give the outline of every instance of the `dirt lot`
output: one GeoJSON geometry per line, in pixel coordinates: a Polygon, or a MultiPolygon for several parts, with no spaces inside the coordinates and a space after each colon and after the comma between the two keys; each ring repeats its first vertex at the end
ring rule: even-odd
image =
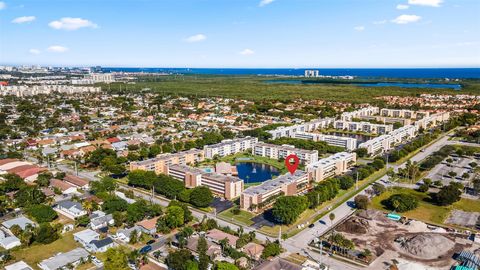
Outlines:
{"type": "Polygon", "coordinates": [[[466,235],[456,235],[446,232],[443,228],[428,226],[424,223],[419,221],[411,220],[404,224],[386,218],[383,213],[375,210],[366,210],[358,213],[336,227],[335,230],[354,242],[357,250],[369,249],[377,257],[368,269],[383,269],[394,260],[400,261],[405,264],[414,263],[417,265],[423,265],[425,270],[433,267],[437,269],[450,269],[451,265],[455,262],[452,257],[455,253],[464,250],[469,250],[473,251],[480,248],[480,245],[476,244],[468,240],[466,235]]]}

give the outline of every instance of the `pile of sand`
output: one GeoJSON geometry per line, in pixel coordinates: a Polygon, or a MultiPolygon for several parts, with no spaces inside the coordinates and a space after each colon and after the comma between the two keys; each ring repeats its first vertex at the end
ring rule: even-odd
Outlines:
{"type": "Polygon", "coordinates": [[[446,237],[439,234],[429,233],[431,234],[420,234],[412,237],[408,239],[401,243],[400,249],[405,252],[414,256],[424,259],[434,259],[446,253],[454,247],[455,243],[446,237]]]}
{"type": "Polygon", "coordinates": [[[385,214],[380,211],[372,209],[368,209],[368,210],[359,211],[357,215],[365,219],[372,220],[384,221],[388,221],[388,218],[385,217],[385,214]]]}
{"type": "Polygon", "coordinates": [[[336,230],[342,232],[344,232],[354,234],[363,234],[367,233],[369,227],[369,222],[366,220],[358,218],[350,218],[350,219],[338,226],[337,226],[336,230]]]}

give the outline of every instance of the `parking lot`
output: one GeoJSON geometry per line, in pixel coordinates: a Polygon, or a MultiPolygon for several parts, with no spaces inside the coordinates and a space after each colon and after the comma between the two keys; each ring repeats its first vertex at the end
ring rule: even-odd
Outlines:
{"type": "Polygon", "coordinates": [[[443,185],[447,185],[453,181],[460,182],[465,185],[470,182],[474,178],[475,174],[473,168],[469,164],[473,162],[479,164],[480,162],[474,158],[466,157],[461,157],[452,156],[448,157],[430,171],[426,177],[431,179],[433,181],[442,181],[443,185]],[[468,174],[468,177],[464,178],[464,174],[468,174]],[[455,175],[451,175],[451,171],[455,173],[455,175]],[[452,162],[448,162],[449,158],[452,162]]]}

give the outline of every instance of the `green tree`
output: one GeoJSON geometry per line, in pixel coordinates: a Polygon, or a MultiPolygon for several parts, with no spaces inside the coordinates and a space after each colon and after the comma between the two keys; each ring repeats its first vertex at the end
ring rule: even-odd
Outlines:
{"type": "Polygon", "coordinates": [[[362,209],[366,210],[368,206],[369,200],[367,196],[363,195],[357,195],[354,199],[355,204],[356,208],[361,209],[362,209]]]}
{"type": "Polygon", "coordinates": [[[276,241],[274,242],[267,242],[261,256],[261,258],[266,259],[270,257],[278,256],[282,251],[281,245],[276,241]]]}
{"type": "Polygon", "coordinates": [[[169,267],[170,268],[174,270],[187,270],[186,266],[190,264],[189,261],[194,261],[194,257],[189,250],[185,249],[181,249],[176,251],[170,252],[166,258],[166,263],[169,267]]]}
{"type": "Polygon", "coordinates": [[[207,270],[210,262],[210,259],[207,254],[207,250],[208,248],[206,239],[204,237],[200,237],[198,240],[197,249],[197,253],[199,254],[199,258],[198,262],[199,270],[207,270]]]}
{"type": "Polygon", "coordinates": [[[289,224],[293,223],[308,206],[308,202],[306,197],[302,196],[282,196],[277,199],[273,206],[272,211],[273,216],[277,222],[285,224],[289,224]]]}
{"type": "Polygon", "coordinates": [[[389,209],[394,210],[398,212],[405,212],[417,208],[419,203],[417,198],[415,196],[408,194],[395,194],[391,196],[388,199],[382,203],[387,206],[389,209]]]}
{"type": "Polygon", "coordinates": [[[190,195],[190,203],[197,207],[208,207],[213,200],[213,196],[209,188],[204,186],[198,186],[193,189],[190,195]]]}
{"type": "Polygon", "coordinates": [[[462,191],[461,193],[457,186],[450,184],[450,185],[442,187],[440,191],[433,196],[437,204],[443,206],[450,205],[460,200],[462,191]]]}
{"type": "Polygon", "coordinates": [[[218,262],[217,264],[216,262],[215,270],[239,270],[239,268],[235,265],[231,263],[225,262],[218,262]]]}
{"type": "Polygon", "coordinates": [[[59,238],[59,235],[57,231],[48,223],[41,223],[38,228],[36,232],[35,239],[36,242],[43,244],[48,244],[53,242],[59,238]]]}
{"type": "Polygon", "coordinates": [[[57,218],[58,216],[56,212],[50,206],[41,204],[42,205],[34,205],[29,207],[26,211],[29,215],[35,219],[38,223],[50,222],[57,218]]]}
{"type": "Polygon", "coordinates": [[[119,247],[114,247],[116,248],[111,248],[107,250],[105,254],[106,259],[104,263],[104,269],[107,270],[129,270],[128,263],[128,256],[126,252],[121,248],[119,247]]]}

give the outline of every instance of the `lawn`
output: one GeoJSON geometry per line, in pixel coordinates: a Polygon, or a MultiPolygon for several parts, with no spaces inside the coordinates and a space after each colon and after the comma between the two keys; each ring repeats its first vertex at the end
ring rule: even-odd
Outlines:
{"type": "Polygon", "coordinates": [[[445,220],[453,209],[463,210],[469,212],[480,212],[480,201],[476,200],[462,199],[450,206],[438,206],[428,201],[429,195],[425,193],[418,192],[414,190],[406,188],[394,188],[372,199],[370,206],[373,208],[384,211],[389,211],[380,203],[394,194],[401,194],[399,193],[414,195],[419,201],[419,207],[413,210],[401,213],[400,214],[409,218],[424,221],[424,222],[442,225],[445,220]]]}
{"type": "Polygon", "coordinates": [[[218,217],[227,220],[234,220],[247,226],[249,226],[253,224],[253,220],[252,222],[251,219],[256,216],[254,214],[247,211],[240,210],[240,213],[237,215],[235,215],[230,211],[234,208],[230,208],[218,214],[218,217]]]}
{"type": "Polygon", "coordinates": [[[37,265],[40,261],[51,257],[60,252],[64,253],[81,246],[73,240],[73,234],[77,231],[71,231],[63,234],[61,238],[54,242],[46,245],[41,245],[35,244],[29,247],[13,251],[12,254],[17,262],[18,261],[23,260],[32,267],[36,269],[39,269],[37,265]]]}

